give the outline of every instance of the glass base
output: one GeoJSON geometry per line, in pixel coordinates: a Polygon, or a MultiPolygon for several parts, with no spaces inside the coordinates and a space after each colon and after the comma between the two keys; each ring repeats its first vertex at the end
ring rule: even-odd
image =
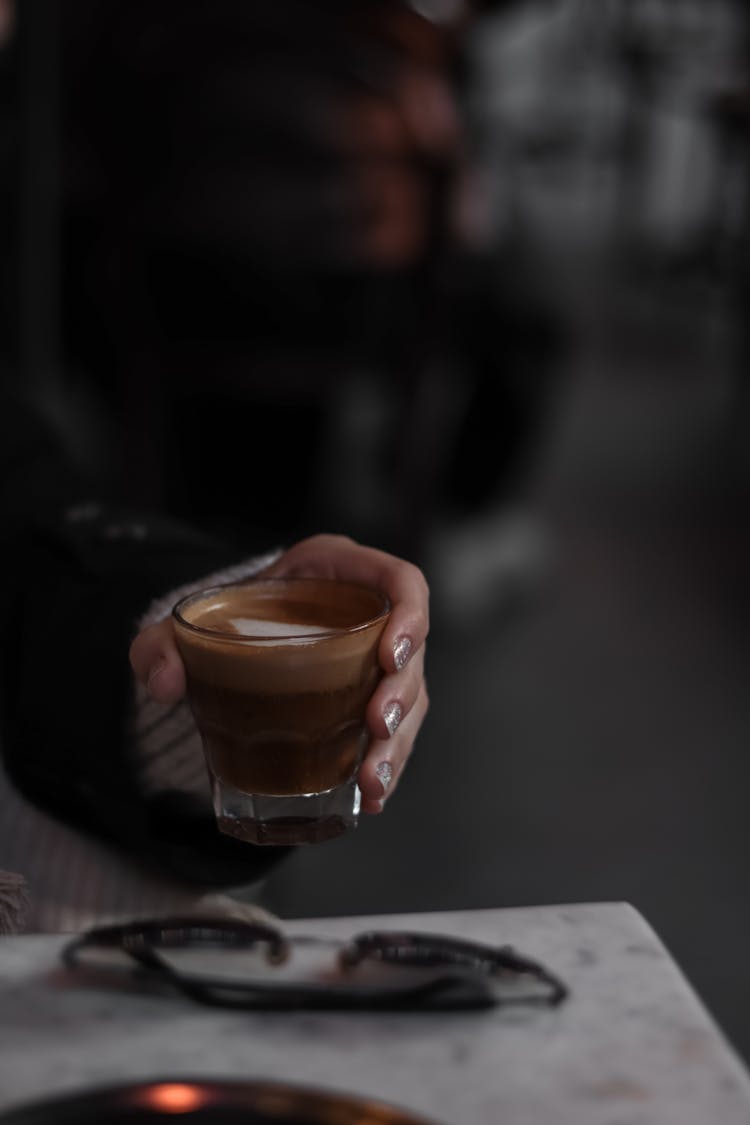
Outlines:
{"type": "Polygon", "coordinates": [[[336,837],[357,826],[361,801],[360,789],[354,781],[321,793],[280,796],[246,794],[215,778],[213,782],[213,801],[219,832],[258,845],[290,845],[320,843],[336,837]]]}

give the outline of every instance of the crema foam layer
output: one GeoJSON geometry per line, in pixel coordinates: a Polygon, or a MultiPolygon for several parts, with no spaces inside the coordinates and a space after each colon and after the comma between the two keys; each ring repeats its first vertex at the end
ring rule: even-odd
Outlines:
{"type": "Polygon", "coordinates": [[[216,589],[186,600],[175,615],[176,639],[189,676],[229,688],[285,694],[292,692],[339,690],[359,679],[372,652],[374,631],[379,639],[387,621],[388,601],[379,591],[348,583],[317,579],[260,580],[216,589]]]}
{"type": "Polygon", "coordinates": [[[229,619],[230,626],[237,633],[243,636],[261,638],[285,638],[320,634],[321,626],[282,621],[273,621],[261,618],[238,617],[229,619]]]}

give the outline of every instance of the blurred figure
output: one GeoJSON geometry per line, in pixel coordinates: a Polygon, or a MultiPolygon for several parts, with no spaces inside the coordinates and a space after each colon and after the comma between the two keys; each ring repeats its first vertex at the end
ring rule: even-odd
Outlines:
{"type": "Polygon", "coordinates": [[[329,513],[317,491],[332,399],[357,370],[374,367],[408,383],[411,373],[398,371],[417,325],[423,331],[425,270],[446,217],[444,187],[456,172],[460,130],[451,83],[457,29],[430,22],[402,3],[285,2],[273,5],[156,3],[140,18],[129,5],[102,6],[77,0],[63,9],[66,352],[69,364],[94,372],[129,435],[123,490],[132,498],[159,497],[171,510],[217,524],[234,519],[238,480],[252,489],[253,519],[264,533],[307,532],[329,513]]]}
{"type": "MultiPolygon", "coordinates": [[[[5,766],[0,772],[0,853],[2,865],[29,875],[32,927],[67,930],[110,917],[202,905],[207,890],[257,883],[285,852],[238,846],[215,831],[195,729],[184,703],[184,675],[171,638],[169,608],[181,590],[265,572],[326,574],[381,585],[391,597],[393,636],[382,651],[389,719],[373,697],[372,761],[359,771],[364,812],[378,813],[395,785],[427,707],[421,657],[427,626],[427,586],[416,566],[338,535],[303,539],[293,503],[310,478],[318,435],[308,400],[318,412],[326,387],[316,382],[319,347],[342,336],[326,287],[329,267],[336,286],[355,269],[411,268],[423,249],[422,208],[412,198],[422,177],[396,159],[380,170],[375,145],[373,176],[383,171],[385,212],[360,200],[363,185],[349,169],[348,145],[358,152],[356,124],[335,121],[330,144],[325,124],[337,114],[336,72],[318,72],[316,51],[338,25],[323,20],[338,7],[325,4],[306,41],[303,7],[290,3],[285,20],[232,3],[155,8],[141,26],[124,4],[106,11],[81,2],[59,10],[63,47],[62,207],[65,349],[58,380],[3,379],[0,407],[0,523],[8,580],[0,599],[0,708],[5,766]],[[297,77],[303,128],[278,95],[269,61],[278,51],[277,68],[297,77]],[[273,392],[280,383],[283,417],[277,424],[254,379],[259,366],[273,392]],[[130,658],[140,689],[135,696],[126,654],[135,634],[130,658]],[[270,525],[288,546],[281,552],[267,534],[270,525]]],[[[374,78],[399,91],[399,36],[376,22],[372,36],[374,78]]],[[[20,67],[40,59],[26,23],[20,67]]],[[[39,123],[27,71],[24,124],[39,123]]],[[[18,900],[20,884],[2,874],[18,900]]]]}
{"type": "Polygon", "coordinates": [[[158,499],[173,511],[221,527],[232,520],[238,497],[228,481],[253,482],[253,519],[264,537],[336,525],[420,557],[430,522],[439,508],[478,509],[514,468],[543,399],[512,354],[537,347],[534,315],[517,331],[523,299],[502,290],[485,244],[460,228],[473,159],[461,105],[464,36],[476,8],[467,5],[288,0],[270,7],[235,2],[150,5],[147,18],[136,18],[131,7],[77,0],[64,8],[65,323],[68,364],[92,373],[126,431],[124,493],[133,500],[158,499]],[[374,378],[376,405],[383,417],[361,473],[376,480],[371,496],[360,496],[353,484],[366,442],[353,452],[347,437],[361,379],[374,378]],[[457,383],[466,402],[455,415],[451,393],[457,383]]]}
{"type": "MultiPolygon", "coordinates": [[[[186,729],[126,716],[130,673],[117,661],[150,600],[259,552],[330,526],[334,511],[318,481],[323,457],[342,480],[351,468],[329,433],[331,403],[361,370],[373,372],[397,419],[383,444],[388,511],[357,514],[343,526],[356,535],[358,518],[383,547],[417,559],[455,444],[456,418],[445,418],[445,377],[492,385],[491,404],[503,418],[501,355],[512,329],[509,318],[496,331],[493,300],[475,301],[488,276],[480,255],[460,237],[453,220],[469,153],[457,103],[463,11],[431,11],[392,0],[350,6],[342,0],[291,1],[260,9],[235,0],[175,5],[161,0],[142,15],[123,3],[107,6],[77,0],[56,9],[61,40],[62,112],[59,138],[32,81],[46,77],[32,32],[42,30],[52,64],[55,29],[24,8],[19,69],[25,84],[25,126],[47,128],[26,137],[25,155],[54,187],[55,144],[60,141],[63,348],[56,386],[20,378],[3,411],[5,550],[14,567],[13,600],[4,605],[4,734],[10,776],[18,790],[48,813],[121,847],[140,865],[158,851],[163,868],[195,886],[232,883],[246,871],[247,857],[212,837],[195,791],[171,793],[159,769],[155,793],[141,801],[151,771],[132,735],[166,737],[165,754],[181,758],[186,729]],[[33,703],[40,679],[39,653],[64,635],[69,658],[45,687],[46,705],[37,715],[33,703]],[[115,814],[96,799],[107,786],[119,795],[115,814]],[[37,141],[49,140],[49,169],[41,169],[37,141]],[[79,677],[85,682],[85,713],[75,705],[79,677]]],[[[479,435],[495,453],[464,479],[465,492],[505,468],[490,427],[479,435]]],[[[66,872],[86,870],[88,851],[70,838],[54,849],[66,872]]],[[[53,240],[28,207],[26,265],[53,240]]],[[[36,840],[48,830],[17,805],[14,821],[36,840]]],[[[128,860],[117,876],[124,897],[139,895],[128,860]]],[[[25,345],[39,332],[34,303],[24,310],[25,345]]],[[[149,888],[149,901],[172,893],[159,884],[149,888]]],[[[51,868],[49,892],[53,899],[60,870],[51,868]]]]}

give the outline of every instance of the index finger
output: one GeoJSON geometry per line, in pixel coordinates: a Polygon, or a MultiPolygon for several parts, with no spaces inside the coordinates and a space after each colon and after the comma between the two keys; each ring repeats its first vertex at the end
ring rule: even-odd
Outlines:
{"type": "Polygon", "coordinates": [[[380,643],[379,656],[381,666],[388,672],[397,671],[404,667],[411,655],[422,647],[429,632],[429,589],[422,571],[413,564],[375,548],[363,546],[344,536],[322,535],[299,542],[268,569],[267,575],[284,576],[320,576],[358,583],[379,588],[386,593],[391,603],[391,612],[380,643]]]}

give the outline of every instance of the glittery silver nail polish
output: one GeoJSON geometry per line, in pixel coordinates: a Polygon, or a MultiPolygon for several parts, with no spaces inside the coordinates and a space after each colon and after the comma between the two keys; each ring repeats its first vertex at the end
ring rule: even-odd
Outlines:
{"type": "Polygon", "coordinates": [[[401,670],[406,664],[412,651],[412,643],[410,638],[406,636],[402,636],[395,641],[394,650],[394,660],[397,670],[401,670]]]}
{"type": "Polygon", "coordinates": [[[392,780],[393,772],[391,764],[387,761],[382,761],[376,766],[375,771],[383,787],[384,796],[387,791],[392,780]]]}
{"type": "Polygon", "coordinates": [[[383,716],[389,735],[393,735],[401,722],[402,712],[401,705],[396,701],[392,701],[384,708],[383,716]]]}

